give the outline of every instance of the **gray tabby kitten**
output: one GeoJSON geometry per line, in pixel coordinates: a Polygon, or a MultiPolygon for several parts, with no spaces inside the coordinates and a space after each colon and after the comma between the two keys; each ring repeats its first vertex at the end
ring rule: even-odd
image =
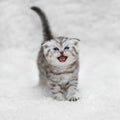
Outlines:
{"type": "Polygon", "coordinates": [[[38,67],[40,76],[40,83],[43,85],[48,86],[49,89],[53,97],[58,100],[63,100],[76,101],[80,98],[77,95],[78,76],[79,68],[79,44],[80,40],[75,38],[61,37],[53,37],[52,33],[50,29],[48,21],[44,13],[41,9],[36,7],[32,7],[31,9],[35,11],[40,17],[42,22],[43,30],[44,41],[43,42],[41,45],[41,49],[40,49],[38,57],[37,62],[38,67]]]}

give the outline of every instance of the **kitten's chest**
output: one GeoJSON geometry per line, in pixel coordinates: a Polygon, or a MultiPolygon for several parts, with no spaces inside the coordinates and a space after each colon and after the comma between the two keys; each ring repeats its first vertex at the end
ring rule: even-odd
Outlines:
{"type": "Polygon", "coordinates": [[[57,70],[51,71],[50,70],[47,78],[49,80],[51,80],[57,82],[60,84],[65,84],[70,81],[74,79],[77,79],[78,75],[78,70],[76,69],[72,70],[72,69],[68,70],[64,70],[66,71],[62,70],[56,71],[57,70]]]}
{"type": "Polygon", "coordinates": [[[70,81],[72,80],[73,76],[73,74],[64,74],[59,76],[58,76],[56,80],[57,81],[58,80],[60,84],[65,84],[70,81]]]}

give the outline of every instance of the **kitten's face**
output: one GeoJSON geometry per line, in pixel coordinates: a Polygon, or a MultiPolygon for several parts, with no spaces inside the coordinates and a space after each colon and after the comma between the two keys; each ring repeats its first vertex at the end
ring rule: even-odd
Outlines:
{"type": "Polygon", "coordinates": [[[73,38],[58,37],[58,38],[52,40],[44,43],[42,46],[43,47],[44,55],[49,64],[56,66],[66,66],[70,64],[71,64],[77,60],[79,56],[78,57],[79,53],[79,44],[80,40],[73,38]]]}

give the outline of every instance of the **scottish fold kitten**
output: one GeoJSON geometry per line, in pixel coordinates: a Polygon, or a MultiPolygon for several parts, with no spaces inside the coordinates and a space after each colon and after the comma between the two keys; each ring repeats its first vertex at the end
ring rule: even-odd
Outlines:
{"type": "Polygon", "coordinates": [[[40,17],[42,22],[43,32],[44,41],[42,42],[40,51],[39,52],[37,62],[38,67],[40,76],[40,84],[47,86],[52,95],[55,99],[60,100],[76,101],[80,98],[77,95],[78,76],[79,68],[79,44],[80,40],[75,38],[61,37],[63,36],[58,37],[54,37],[52,34],[48,21],[44,13],[40,8],[36,7],[32,7],[31,9],[35,11],[40,17]]]}

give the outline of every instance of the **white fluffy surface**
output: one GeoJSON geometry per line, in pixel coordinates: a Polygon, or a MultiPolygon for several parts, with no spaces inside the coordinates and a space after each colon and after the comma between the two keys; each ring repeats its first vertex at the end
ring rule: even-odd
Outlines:
{"type": "Polygon", "coordinates": [[[83,0],[50,0],[52,1],[46,0],[1,0],[0,3],[0,71],[0,120],[68,120],[120,120],[120,39],[120,17],[119,13],[120,9],[120,0],[89,0],[91,1],[83,0]],[[36,64],[36,60],[42,37],[40,21],[37,15],[28,8],[33,5],[36,5],[42,8],[46,13],[48,17],[53,30],[55,34],[68,36],[73,37],[77,37],[81,40],[80,57],[81,65],[79,77],[80,77],[79,84],[80,93],[81,98],[78,102],[74,102],[62,101],[63,102],[56,101],[46,95],[42,94],[41,89],[37,86],[38,82],[38,72],[36,64]]]}

